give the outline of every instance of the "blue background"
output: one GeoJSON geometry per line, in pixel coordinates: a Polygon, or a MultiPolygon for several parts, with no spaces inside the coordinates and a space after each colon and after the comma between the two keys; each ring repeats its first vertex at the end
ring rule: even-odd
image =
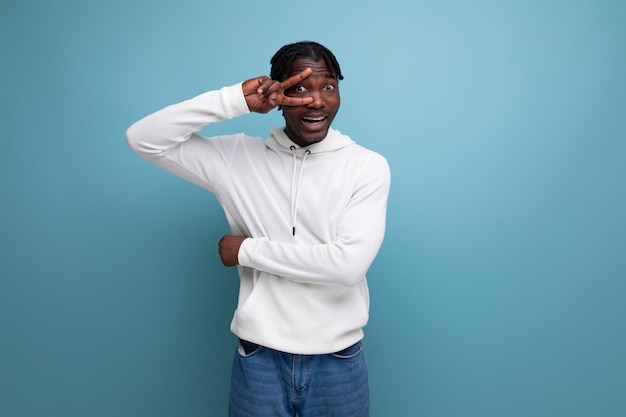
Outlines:
{"type": "MultiPolygon", "coordinates": [[[[269,58],[283,44],[304,39],[322,42],[336,53],[346,77],[341,86],[343,104],[334,126],[387,157],[393,174],[386,241],[369,274],[372,297],[371,321],[365,330],[374,416],[477,417],[626,416],[626,3],[616,0],[430,1],[340,2],[149,1],[3,0],[0,9],[1,162],[0,279],[0,415],[4,417],[218,416],[226,414],[230,365],[235,339],[227,330],[236,301],[237,272],[222,267],[217,254],[217,240],[229,230],[213,196],[137,158],[127,147],[123,133],[133,121],[164,106],[216,88],[269,72],[269,58]]],[[[269,127],[282,122],[278,111],[265,116],[251,115],[210,127],[205,134],[244,132],[265,136],[269,127]]]]}

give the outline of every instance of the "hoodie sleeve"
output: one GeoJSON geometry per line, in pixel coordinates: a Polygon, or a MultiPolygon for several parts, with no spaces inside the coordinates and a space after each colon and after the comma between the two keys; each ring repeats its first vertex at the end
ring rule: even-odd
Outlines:
{"type": "Polygon", "coordinates": [[[206,125],[239,116],[249,112],[240,84],[204,93],[186,101],[166,107],[138,121],[129,127],[126,133],[126,139],[129,146],[137,155],[178,176],[211,191],[215,189],[214,181],[225,173],[225,167],[234,151],[234,142],[228,137],[218,137],[207,140],[196,133],[206,125]]]}
{"type": "Polygon", "coordinates": [[[247,238],[241,245],[238,255],[240,265],[252,268],[295,281],[308,283],[347,286],[354,286],[361,282],[377,254],[383,241],[385,230],[387,201],[390,188],[390,171],[387,161],[380,155],[374,154],[365,165],[357,187],[339,222],[335,238],[330,243],[306,245],[272,241],[267,238],[247,238]]]}

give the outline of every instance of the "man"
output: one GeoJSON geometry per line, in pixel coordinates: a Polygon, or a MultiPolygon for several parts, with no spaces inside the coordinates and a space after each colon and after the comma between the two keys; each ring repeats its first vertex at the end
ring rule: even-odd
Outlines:
{"type": "Polygon", "coordinates": [[[187,101],[167,107],[135,123],[127,132],[127,141],[134,152],[163,168],[212,192],[223,207],[232,232],[219,241],[219,253],[224,266],[238,266],[240,281],[238,303],[230,329],[240,339],[232,370],[230,416],[369,416],[369,399],[367,373],[361,342],[364,326],[368,321],[369,293],[365,275],[383,242],[390,175],[388,164],[382,156],[361,146],[330,126],[340,106],[339,83],[343,78],[338,62],[330,50],[315,42],[299,42],[282,47],[271,60],[271,77],[262,76],[200,95],[187,101]],[[196,133],[208,124],[254,112],[265,113],[277,107],[282,111],[286,126],[272,129],[267,140],[239,134],[206,138],[196,133]]]}

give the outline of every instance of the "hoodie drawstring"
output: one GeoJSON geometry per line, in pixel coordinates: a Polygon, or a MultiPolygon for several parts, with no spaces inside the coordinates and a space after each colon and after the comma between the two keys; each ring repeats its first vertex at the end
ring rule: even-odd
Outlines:
{"type": "Polygon", "coordinates": [[[299,175],[297,175],[297,162],[296,147],[292,145],[289,149],[292,151],[293,161],[293,172],[291,192],[291,206],[292,228],[292,235],[295,236],[297,212],[298,200],[300,188],[302,181],[305,162],[307,156],[312,152],[307,149],[304,154],[301,165],[299,175]]]}

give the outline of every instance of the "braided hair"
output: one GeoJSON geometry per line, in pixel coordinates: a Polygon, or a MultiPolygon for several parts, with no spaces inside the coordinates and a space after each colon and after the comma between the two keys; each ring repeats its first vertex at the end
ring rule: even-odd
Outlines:
{"type": "Polygon", "coordinates": [[[335,76],[338,81],[344,79],[339,64],[331,51],[322,45],[318,43],[310,41],[303,41],[286,45],[279,49],[271,59],[270,62],[271,65],[270,78],[274,80],[282,81],[288,78],[291,74],[292,66],[295,60],[302,58],[311,58],[315,60],[323,59],[331,74],[335,76]]]}

